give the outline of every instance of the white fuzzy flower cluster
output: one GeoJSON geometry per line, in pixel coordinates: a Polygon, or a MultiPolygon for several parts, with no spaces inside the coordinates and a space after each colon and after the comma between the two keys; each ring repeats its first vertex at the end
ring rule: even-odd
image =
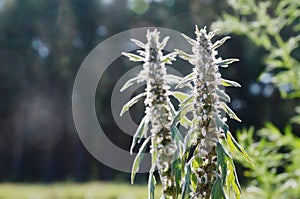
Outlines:
{"type": "Polygon", "coordinates": [[[222,100],[229,101],[229,97],[221,88],[222,82],[223,80],[219,71],[219,66],[225,67],[230,63],[238,60],[232,59],[224,60],[215,58],[218,53],[215,49],[224,43],[229,38],[227,37],[212,44],[211,40],[215,33],[213,32],[207,33],[205,28],[200,30],[199,31],[196,25],[196,40],[192,39],[185,35],[183,35],[188,42],[192,45],[192,50],[193,54],[188,54],[182,51],[178,50],[177,51],[180,57],[190,62],[194,66],[192,74],[188,76],[193,83],[193,102],[191,103],[191,107],[194,117],[191,128],[193,132],[193,138],[192,142],[196,145],[196,155],[202,158],[200,166],[191,169],[196,174],[198,183],[196,189],[193,190],[192,197],[194,198],[209,199],[211,191],[218,172],[217,161],[216,144],[219,142],[219,138],[226,132],[216,123],[220,122],[223,124],[226,122],[227,118],[221,114],[227,106],[222,100]]]}
{"type": "MultiPolygon", "coordinates": [[[[148,30],[146,35],[147,39],[147,43],[145,44],[139,41],[132,39],[136,44],[145,50],[138,50],[139,55],[128,53],[122,53],[131,60],[136,61],[143,61],[143,68],[138,77],[133,80],[139,82],[145,81],[146,85],[145,94],[146,98],[144,102],[146,108],[145,113],[145,125],[151,124],[151,149],[152,157],[158,169],[162,183],[163,189],[163,194],[162,198],[174,198],[177,192],[175,186],[174,176],[172,176],[172,164],[176,150],[176,145],[173,143],[170,128],[172,120],[169,106],[170,100],[168,96],[169,90],[166,79],[167,72],[165,64],[171,64],[171,61],[175,60],[176,53],[172,53],[165,55],[163,55],[162,51],[167,42],[169,37],[164,38],[162,42],[159,42],[159,33],[157,30],[151,31],[148,30]]],[[[132,84],[131,80],[123,86],[132,84]]]]}

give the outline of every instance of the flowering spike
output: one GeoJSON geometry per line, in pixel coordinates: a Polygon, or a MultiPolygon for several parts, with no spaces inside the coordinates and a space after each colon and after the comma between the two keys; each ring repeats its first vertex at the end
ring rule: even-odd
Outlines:
{"type": "MultiPolygon", "coordinates": [[[[222,45],[230,37],[226,37],[214,43],[210,42],[216,31],[207,33],[206,28],[199,30],[197,26],[195,27],[196,40],[183,35],[186,40],[192,45],[192,50],[193,54],[187,56],[185,52],[178,50],[179,56],[191,63],[194,67],[191,77],[184,78],[181,84],[185,84],[189,81],[192,82],[193,88],[193,101],[184,106],[180,105],[180,109],[178,114],[182,118],[186,113],[187,106],[192,111],[194,119],[190,125],[190,129],[188,133],[191,145],[197,145],[190,162],[191,170],[197,178],[197,182],[190,182],[195,185],[191,187],[191,191],[190,195],[194,198],[208,199],[211,198],[225,198],[225,194],[221,185],[221,181],[230,183],[233,188],[239,186],[234,169],[233,161],[226,151],[221,151],[219,145],[223,147],[220,141],[228,131],[228,127],[226,123],[227,118],[222,113],[226,112],[230,117],[240,121],[234,113],[223,101],[230,101],[230,97],[221,89],[222,84],[229,86],[239,86],[238,83],[222,79],[219,71],[219,67],[223,67],[234,62],[238,59],[227,59],[223,60],[220,58],[216,59],[217,52],[215,49],[222,45]],[[226,173],[229,169],[231,174],[226,173]],[[222,193],[223,196],[215,195],[222,193]]],[[[235,190],[237,196],[241,193],[235,190]]]]}
{"type": "MultiPolygon", "coordinates": [[[[135,144],[139,142],[142,135],[146,135],[149,126],[151,135],[146,138],[146,140],[151,140],[151,145],[150,150],[152,157],[152,165],[149,177],[149,198],[153,198],[154,187],[153,172],[157,166],[163,189],[162,198],[169,199],[176,199],[180,184],[175,182],[173,162],[178,144],[173,139],[173,135],[171,131],[172,119],[176,113],[173,106],[170,101],[169,97],[170,93],[168,83],[173,81],[168,80],[168,77],[175,77],[173,76],[168,76],[165,64],[171,64],[175,59],[177,53],[171,53],[164,56],[162,51],[167,42],[170,37],[165,37],[162,42],[159,42],[159,33],[156,29],[153,31],[147,30],[147,43],[143,45],[136,40],[133,40],[137,45],[145,49],[137,52],[142,56],[128,53],[121,53],[134,61],[143,61],[143,68],[138,77],[128,81],[125,87],[130,86],[133,82],[140,81],[146,81],[146,99],[143,101],[146,108],[145,112],[145,116],[134,137],[131,149],[131,153],[135,144]]],[[[134,163],[132,175],[132,181],[139,167],[139,166],[143,152],[141,150],[145,150],[145,144],[143,144],[136,158],[134,163]]],[[[127,103],[123,111],[128,110],[132,103],[127,103]]],[[[173,80],[178,82],[178,76],[173,80]]]]}

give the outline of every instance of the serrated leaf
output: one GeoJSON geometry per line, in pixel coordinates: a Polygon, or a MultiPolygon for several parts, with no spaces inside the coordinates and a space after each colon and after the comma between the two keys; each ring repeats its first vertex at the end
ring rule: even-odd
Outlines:
{"type": "Polygon", "coordinates": [[[227,36],[223,38],[222,39],[217,41],[212,45],[212,49],[215,49],[219,47],[223,44],[224,44],[226,40],[231,39],[229,38],[231,37],[227,36]]]}
{"type": "Polygon", "coordinates": [[[123,55],[129,58],[130,61],[137,61],[135,62],[145,61],[145,58],[135,54],[130,53],[122,52],[122,56],[123,55]]]}
{"type": "Polygon", "coordinates": [[[217,89],[216,92],[218,96],[222,99],[227,102],[230,102],[230,98],[224,91],[217,89]]]}
{"type": "Polygon", "coordinates": [[[231,153],[236,154],[237,151],[245,160],[247,160],[251,165],[255,165],[254,164],[252,160],[245,150],[244,150],[242,146],[241,147],[233,137],[231,133],[228,131],[229,132],[225,133],[226,137],[226,140],[227,142],[231,153]]]}
{"type": "Polygon", "coordinates": [[[163,49],[166,45],[170,37],[168,36],[166,37],[164,37],[164,38],[160,44],[159,44],[158,48],[159,52],[161,50],[163,50],[163,49]]]}
{"type": "Polygon", "coordinates": [[[129,108],[138,102],[142,97],[146,96],[146,92],[142,93],[134,97],[124,105],[120,114],[121,117],[125,112],[129,110],[129,108]]]}
{"type": "Polygon", "coordinates": [[[241,121],[237,116],[225,103],[221,102],[220,103],[220,107],[227,113],[229,117],[238,121],[241,122],[241,121]]]}
{"type": "Polygon", "coordinates": [[[240,59],[230,58],[232,59],[219,60],[221,61],[218,60],[214,63],[217,65],[223,67],[228,67],[228,65],[234,62],[240,61],[238,60],[240,59]]]}
{"type": "Polygon", "coordinates": [[[134,160],[133,167],[132,165],[131,180],[131,184],[135,183],[134,182],[134,180],[136,173],[139,169],[140,163],[141,165],[142,159],[143,159],[147,144],[151,138],[151,136],[149,136],[143,143],[139,150],[139,151],[134,160]]]}
{"type": "Polygon", "coordinates": [[[183,60],[188,60],[194,57],[193,56],[193,55],[186,53],[185,52],[178,49],[175,49],[175,52],[177,52],[180,58],[185,59],[183,60]]]}
{"type": "Polygon", "coordinates": [[[229,87],[230,86],[236,87],[240,87],[242,86],[238,83],[237,82],[225,79],[222,79],[221,77],[221,82],[223,86],[229,87]]]}
{"type": "Polygon", "coordinates": [[[141,121],[133,137],[133,139],[130,150],[130,154],[134,153],[133,152],[133,149],[136,144],[140,142],[142,138],[147,132],[146,132],[148,128],[148,123],[146,123],[146,117],[148,116],[144,116],[144,117],[141,121]]]}
{"type": "Polygon", "coordinates": [[[133,42],[138,46],[144,49],[146,49],[146,44],[144,44],[144,43],[140,41],[135,39],[131,39],[132,43],[133,42]]]}
{"type": "Polygon", "coordinates": [[[122,92],[128,88],[129,87],[133,85],[138,82],[141,78],[139,75],[138,76],[130,79],[126,82],[120,90],[120,92],[122,92]]]}
{"type": "Polygon", "coordinates": [[[219,176],[217,176],[217,179],[216,179],[212,188],[211,194],[211,198],[214,199],[227,199],[227,197],[223,189],[221,180],[219,176]]]}

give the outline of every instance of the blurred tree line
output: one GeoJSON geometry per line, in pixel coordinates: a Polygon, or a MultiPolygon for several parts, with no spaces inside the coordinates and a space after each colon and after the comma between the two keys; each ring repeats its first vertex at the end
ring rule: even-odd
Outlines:
{"type": "MultiPolygon", "coordinates": [[[[76,132],[72,119],[71,100],[72,89],[77,70],[88,53],[102,41],[119,32],[138,27],[155,26],[173,29],[193,36],[194,25],[203,26],[208,26],[221,15],[223,11],[231,12],[225,1],[219,0],[70,0],[0,0],[0,150],[0,181],[41,181],[48,182],[60,180],[72,180],[81,181],[97,179],[105,180],[114,179],[127,179],[129,175],[115,171],[100,163],[90,155],[81,142],[76,132]]],[[[235,36],[219,50],[222,57],[236,57],[240,59],[239,63],[224,72],[224,76],[242,83],[242,89],[227,89],[233,100],[230,106],[238,113],[243,123],[229,122],[233,133],[236,129],[252,125],[259,129],[265,121],[271,121],[281,129],[294,114],[295,101],[289,100],[283,101],[280,97],[278,90],[268,81],[268,77],[262,81],[256,80],[264,68],[262,56],[264,49],[258,49],[248,40],[240,36],[235,36]]],[[[116,145],[127,150],[131,142],[131,137],[120,130],[113,120],[110,105],[111,93],[116,81],[133,66],[119,58],[109,67],[100,81],[96,96],[96,107],[98,116],[102,118],[100,123],[107,135],[116,145]]],[[[181,65],[177,69],[183,73],[187,73],[192,69],[181,65]]],[[[138,124],[139,115],[135,118],[138,124]]]]}

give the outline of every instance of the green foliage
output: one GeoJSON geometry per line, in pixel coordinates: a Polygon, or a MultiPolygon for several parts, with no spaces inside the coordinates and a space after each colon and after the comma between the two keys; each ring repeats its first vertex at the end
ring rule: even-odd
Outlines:
{"type": "Polygon", "coordinates": [[[266,50],[265,63],[265,71],[261,74],[260,78],[263,79],[266,73],[272,75],[272,82],[276,84],[280,90],[282,97],[289,98],[300,98],[300,67],[299,56],[300,26],[300,5],[299,1],[292,0],[274,1],[237,0],[227,0],[233,10],[233,14],[226,13],[222,15],[222,19],[212,24],[213,29],[219,28],[221,32],[225,33],[229,32],[248,37],[255,45],[266,50]]]}
{"type": "Polygon", "coordinates": [[[236,142],[228,130],[227,119],[221,113],[226,113],[230,118],[241,121],[225,102],[230,102],[230,97],[219,87],[223,85],[239,87],[238,83],[228,80],[222,79],[218,67],[226,67],[239,59],[229,59],[215,58],[217,48],[223,44],[230,37],[225,37],[213,43],[211,41],[216,32],[206,33],[206,28],[199,30],[196,25],[196,40],[182,34],[185,39],[192,45],[193,55],[188,54],[180,50],[163,56],[161,51],[170,37],[166,37],[159,43],[159,34],[156,30],[152,32],[148,31],[146,36],[149,41],[145,44],[136,40],[132,40],[135,44],[145,49],[137,51],[141,56],[129,53],[121,53],[133,61],[144,61],[144,68],[138,76],[127,81],[121,90],[121,92],[138,81],[144,81],[148,84],[145,92],[134,97],[124,105],[120,115],[127,111],[141,98],[145,96],[146,115],[142,120],[133,138],[131,153],[135,145],[140,142],[142,137],[146,137],[133,163],[131,178],[132,183],[142,161],[147,144],[151,141],[152,164],[148,181],[148,198],[153,199],[156,182],[153,173],[157,167],[163,189],[162,198],[176,199],[181,195],[181,199],[190,198],[204,198],[225,199],[231,192],[235,193],[235,198],[240,199],[241,191],[233,160],[230,154],[239,154],[251,163],[251,160],[244,149],[236,142]],[[177,54],[194,66],[193,72],[182,78],[166,74],[165,65],[174,61],[177,54]],[[175,84],[175,88],[188,87],[187,91],[183,92],[177,91],[169,91],[168,84],[175,84]],[[176,112],[168,97],[172,96],[179,101],[179,108],[176,112]],[[184,138],[178,129],[177,124],[189,129],[187,134],[184,138]],[[148,125],[151,129],[151,135],[147,136],[148,125]],[[222,144],[229,146],[228,153],[222,144]],[[192,112],[192,118],[187,117],[188,112],[192,112]]]}
{"type": "Polygon", "coordinates": [[[246,198],[297,198],[300,194],[299,188],[300,184],[300,169],[299,171],[300,160],[299,156],[300,150],[300,138],[294,135],[290,126],[284,127],[283,133],[271,123],[266,123],[264,128],[258,131],[259,141],[255,141],[254,136],[254,128],[245,129],[237,133],[239,143],[243,145],[255,163],[254,166],[243,160],[240,160],[246,168],[244,175],[250,182],[250,184],[245,191],[251,194],[246,198]]]}

